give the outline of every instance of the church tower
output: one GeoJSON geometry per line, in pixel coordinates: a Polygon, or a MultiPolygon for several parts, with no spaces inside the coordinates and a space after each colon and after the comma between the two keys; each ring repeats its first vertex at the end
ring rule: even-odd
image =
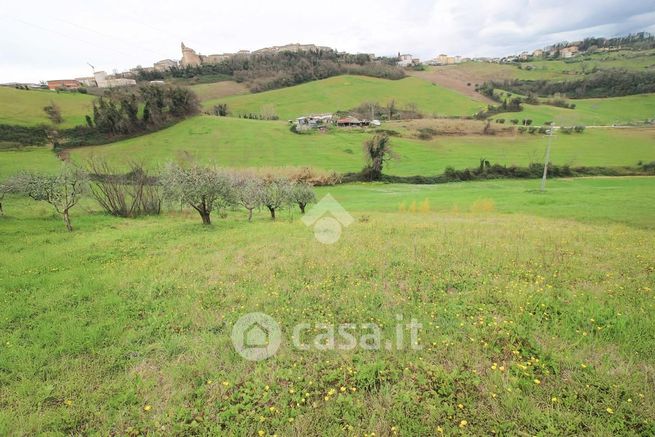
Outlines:
{"type": "Polygon", "coordinates": [[[188,65],[192,66],[196,66],[201,65],[202,61],[201,57],[192,49],[184,45],[183,41],[181,44],[182,58],[180,64],[184,67],[188,65]]]}

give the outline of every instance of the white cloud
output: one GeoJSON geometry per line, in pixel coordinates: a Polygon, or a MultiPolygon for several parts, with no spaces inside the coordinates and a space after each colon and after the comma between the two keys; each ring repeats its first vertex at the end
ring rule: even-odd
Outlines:
{"type": "Polygon", "coordinates": [[[502,55],[539,47],[564,39],[572,40],[590,36],[611,36],[635,31],[655,29],[655,0],[626,3],[620,0],[598,0],[592,4],[585,0],[553,0],[547,4],[534,0],[396,0],[356,1],[334,0],[324,4],[293,0],[224,2],[191,0],[185,1],[108,1],[100,5],[80,0],[55,2],[37,0],[26,7],[16,1],[4,6],[0,14],[0,81],[27,81],[78,76],[90,73],[87,62],[107,71],[126,69],[140,64],[146,66],[162,58],[180,58],[180,41],[205,54],[251,49],[294,42],[315,43],[353,52],[373,52],[379,54],[412,53],[426,59],[443,52],[468,56],[502,55]]]}

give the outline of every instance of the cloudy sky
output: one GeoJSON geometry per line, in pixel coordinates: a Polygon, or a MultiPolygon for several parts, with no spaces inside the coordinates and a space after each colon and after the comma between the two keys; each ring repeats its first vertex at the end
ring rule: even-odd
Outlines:
{"type": "Polygon", "coordinates": [[[75,1],[37,1],[27,3],[7,2],[0,11],[0,83],[12,81],[32,81],[83,76],[91,73],[90,63],[99,70],[120,71],[139,65],[148,66],[163,58],[180,59],[180,41],[204,54],[230,52],[296,42],[324,45],[352,52],[363,52],[390,55],[398,52],[411,53],[423,59],[433,58],[440,53],[469,56],[499,56],[537,48],[563,40],[571,41],[590,36],[615,36],[644,30],[655,33],[655,0],[551,0],[547,2],[532,0],[332,0],[325,2],[285,0],[264,1],[242,0],[236,2],[177,0],[138,1],[108,0],[103,2],[75,1]]]}

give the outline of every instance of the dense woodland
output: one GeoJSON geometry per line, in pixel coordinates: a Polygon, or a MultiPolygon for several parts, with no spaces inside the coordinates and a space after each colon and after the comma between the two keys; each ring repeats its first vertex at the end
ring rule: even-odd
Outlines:
{"type": "Polygon", "coordinates": [[[405,76],[404,71],[384,59],[373,59],[370,55],[339,53],[333,50],[312,50],[297,52],[288,51],[277,53],[266,53],[243,56],[238,55],[216,64],[205,64],[198,66],[176,67],[164,73],[139,71],[138,80],[150,80],[170,78],[180,78],[185,79],[197,77],[221,75],[247,84],[252,92],[257,92],[286,87],[343,74],[355,74],[388,79],[399,79],[405,76]]]}

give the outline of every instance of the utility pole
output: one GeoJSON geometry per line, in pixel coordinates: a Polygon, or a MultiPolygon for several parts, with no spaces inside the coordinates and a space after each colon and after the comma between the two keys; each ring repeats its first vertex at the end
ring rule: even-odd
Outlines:
{"type": "Polygon", "coordinates": [[[546,152],[544,168],[543,175],[541,183],[541,191],[543,192],[545,191],[545,187],[550,156],[551,147],[553,131],[552,125],[548,131],[548,140],[546,152]]]}

